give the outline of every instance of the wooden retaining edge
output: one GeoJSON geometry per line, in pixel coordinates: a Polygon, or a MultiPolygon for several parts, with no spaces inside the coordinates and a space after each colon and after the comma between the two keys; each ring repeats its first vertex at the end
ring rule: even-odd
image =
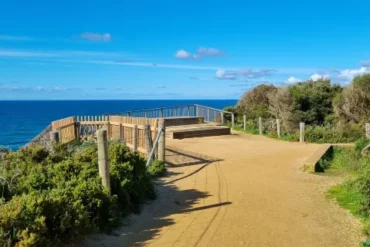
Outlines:
{"type": "Polygon", "coordinates": [[[317,151],[303,163],[303,171],[310,172],[322,172],[323,170],[320,166],[320,164],[319,163],[322,158],[330,152],[332,152],[333,146],[334,145],[328,144],[323,144],[323,145],[319,147],[317,151]]]}

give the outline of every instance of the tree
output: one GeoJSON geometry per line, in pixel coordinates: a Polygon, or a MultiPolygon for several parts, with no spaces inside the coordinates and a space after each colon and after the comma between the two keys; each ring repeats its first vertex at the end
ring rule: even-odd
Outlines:
{"type": "Polygon", "coordinates": [[[290,86],[290,92],[292,96],[293,102],[294,108],[295,106],[294,114],[299,120],[305,122],[306,124],[321,125],[325,123],[328,118],[329,120],[333,113],[333,104],[332,106],[333,99],[343,90],[340,86],[335,84],[331,86],[330,80],[324,79],[316,81],[310,80],[304,82],[298,83],[294,85],[290,86]]]}
{"type": "Polygon", "coordinates": [[[355,77],[353,81],[349,86],[344,89],[342,93],[335,98],[334,103],[334,109],[336,117],[342,122],[352,122],[359,123],[370,120],[370,74],[366,74],[364,75],[355,77]]]}
{"type": "Polygon", "coordinates": [[[245,92],[237,104],[236,111],[239,116],[246,115],[248,119],[255,119],[259,117],[267,118],[271,116],[269,109],[269,99],[268,94],[271,93],[276,92],[277,88],[275,86],[271,85],[262,84],[254,88],[253,90],[245,92]]]}
{"type": "Polygon", "coordinates": [[[272,92],[268,94],[269,100],[269,111],[272,116],[277,119],[280,119],[283,129],[290,131],[297,128],[297,124],[299,120],[294,116],[294,111],[295,109],[292,96],[289,87],[281,87],[283,88],[278,88],[276,92],[272,92]]]}

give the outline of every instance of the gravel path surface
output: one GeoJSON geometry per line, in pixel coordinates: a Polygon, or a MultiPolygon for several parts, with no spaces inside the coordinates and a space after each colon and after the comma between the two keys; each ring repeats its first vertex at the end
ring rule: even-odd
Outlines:
{"type": "Polygon", "coordinates": [[[157,186],[159,195],[158,199],[145,206],[141,215],[133,215],[125,219],[124,225],[112,235],[96,235],[87,242],[88,246],[206,246],[214,247],[221,246],[256,246],[298,247],[307,246],[318,247],[341,246],[345,247],[358,246],[361,239],[361,224],[346,211],[325,196],[329,187],[338,182],[337,178],[324,175],[308,174],[301,171],[302,162],[315,152],[319,146],[315,144],[304,144],[284,142],[270,139],[266,137],[235,133],[233,135],[179,140],[166,140],[168,149],[166,158],[169,163],[169,175],[159,181],[157,186]]]}

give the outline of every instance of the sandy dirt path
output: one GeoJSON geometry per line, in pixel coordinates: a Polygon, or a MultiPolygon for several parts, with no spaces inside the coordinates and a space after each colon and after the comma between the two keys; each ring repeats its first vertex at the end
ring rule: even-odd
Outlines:
{"type": "Polygon", "coordinates": [[[169,164],[169,175],[158,183],[159,198],[145,206],[141,215],[133,215],[125,219],[124,225],[112,235],[99,235],[89,241],[88,246],[205,246],[215,247],[220,246],[290,246],[295,247],[310,246],[314,247],[325,246],[348,247],[359,246],[361,228],[360,223],[326,196],[327,189],[337,181],[332,177],[304,173],[300,170],[302,162],[316,151],[319,145],[292,143],[273,140],[265,137],[234,133],[234,135],[180,140],[167,140],[167,160],[169,164]]]}

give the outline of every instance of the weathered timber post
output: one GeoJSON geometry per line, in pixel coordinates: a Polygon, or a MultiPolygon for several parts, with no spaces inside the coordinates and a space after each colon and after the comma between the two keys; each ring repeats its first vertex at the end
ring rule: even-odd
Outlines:
{"type": "Polygon", "coordinates": [[[120,123],[119,126],[119,139],[120,141],[123,140],[123,134],[122,123],[120,123]]]}
{"type": "Polygon", "coordinates": [[[148,112],[146,110],[145,114],[145,118],[148,118],[148,112]]]}
{"type": "Polygon", "coordinates": [[[365,126],[365,128],[366,138],[370,138],[370,123],[366,123],[365,126]]]}
{"type": "Polygon", "coordinates": [[[187,105],[187,116],[190,116],[190,107],[191,106],[187,105]]]}
{"type": "Polygon", "coordinates": [[[246,115],[243,115],[243,126],[244,130],[246,130],[246,126],[247,120],[246,115]]]}
{"type": "Polygon", "coordinates": [[[163,118],[163,108],[160,108],[160,118],[163,118]]]}
{"type": "Polygon", "coordinates": [[[224,125],[224,114],[225,113],[221,112],[221,124],[224,125]]]}
{"type": "Polygon", "coordinates": [[[235,122],[235,117],[233,112],[231,116],[232,118],[232,128],[234,128],[235,122]]]}
{"type": "Polygon", "coordinates": [[[262,135],[263,133],[262,119],[263,118],[259,117],[259,122],[258,120],[259,124],[259,134],[262,135]]]}
{"type": "Polygon", "coordinates": [[[109,194],[111,190],[110,185],[109,162],[108,155],[108,142],[107,131],[106,129],[102,129],[98,131],[97,132],[97,138],[98,152],[98,156],[99,174],[102,179],[102,184],[109,192],[109,194]]]}
{"type": "Polygon", "coordinates": [[[302,144],[305,140],[304,139],[304,137],[305,123],[301,122],[300,125],[300,141],[302,144]]]}
{"type": "Polygon", "coordinates": [[[207,120],[209,123],[210,119],[210,110],[211,109],[207,108],[207,120]]]}
{"type": "Polygon", "coordinates": [[[199,112],[199,107],[197,106],[195,106],[195,116],[198,116],[199,112]]]}
{"type": "Polygon", "coordinates": [[[163,161],[165,161],[165,121],[162,117],[160,120],[159,118],[158,128],[159,132],[160,130],[161,132],[158,142],[158,160],[163,161]]]}
{"type": "Polygon", "coordinates": [[[138,149],[138,126],[136,125],[135,124],[133,130],[132,134],[133,132],[133,138],[132,136],[133,141],[134,151],[137,151],[138,149]]]}
{"type": "Polygon", "coordinates": [[[80,122],[75,122],[75,131],[76,139],[79,143],[80,141],[80,122]]]}
{"type": "Polygon", "coordinates": [[[51,143],[59,143],[59,132],[57,131],[53,131],[55,132],[50,132],[50,137],[51,143]]]}
{"type": "Polygon", "coordinates": [[[153,148],[153,144],[151,132],[151,128],[150,125],[145,125],[144,128],[145,141],[146,145],[147,157],[149,158],[150,153],[153,148]]]}
{"type": "Polygon", "coordinates": [[[277,135],[279,139],[281,136],[281,132],[280,119],[276,119],[277,131],[277,135]]]}
{"type": "Polygon", "coordinates": [[[174,114],[173,112],[174,116],[177,116],[177,111],[175,106],[174,108],[174,112],[173,110],[174,114]]]}

